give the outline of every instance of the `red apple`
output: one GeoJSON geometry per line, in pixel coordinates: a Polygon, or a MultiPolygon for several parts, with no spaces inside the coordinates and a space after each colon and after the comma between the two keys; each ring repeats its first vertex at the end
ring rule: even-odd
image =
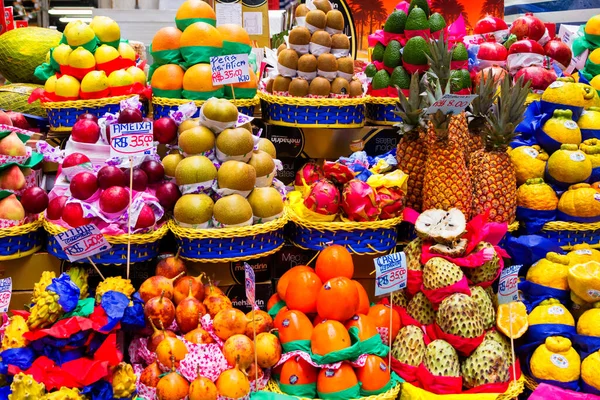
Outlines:
{"type": "Polygon", "coordinates": [[[50,201],[48,205],[46,213],[46,217],[50,220],[57,220],[61,219],[63,211],[65,204],[68,199],[68,196],[58,196],[50,201]]]}
{"type": "Polygon", "coordinates": [[[474,34],[484,34],[502,30],[509,29],[505,21],[497,17],[490,15],[485,15],[487,16],[479,20],[476,24],[474,28],[474,34]]]}
{"type": "Polygon", "coordinates": [[[96,176],[93,173],[86,171],[79,173],[72,178],[70,184],[70,190],[73,197],[82,200],[86,200],[96,193],[98,189],[98,185],[96,176]]]}
{"type": "Polygon", "coordinates": [[[103,212],[110,213],[116,213],[121,211],[125,209],[129,204],[129,191],[123,187],[119,186],[113,186],[103,191],[100,196],[99,203],[100,208],[103,212]]]}
{"type": "Polygon", "coordinates": [[[531,81],[531,88],[537,90],[544,90],[552,83],[557,79],[557,77],[554,71],[542,67],[536,66],[530,66],[525,68],[520,69],[516,74],[514,78],[516,82],[516,80],[523,76],[525,81],[531,81]]]}
{"type": "Polygon", "coordinates": [[[139,109],[135,108],[126,108],[120,112],[117,122],[121,124],[126,123],[138,123],[143,121],[143,117],[142,113],[139,109]]]}
{"type": "Polygon", "coordinates": [[[176,184],[172,182],[166,182],[159,185],[156,189],[155,195],[157,198],[161,206],[167,211],[172,211],[177,201],[181,196],[181,192],[176,184]]]}
{"type": "Polygon", "coordinates": [[[99,170],[98,175],[98,186],[102,189],[107,189],[113,186],[117,186],[128,187],[128,181],[127,177],[123,171],[119,168],[115,166],[104,166],[99,170]]]}
{"type": "Polygon", "coordinates": [[[74,153],[70,154],[64,159],[62,164],[62,168],[66,168],[71,167],[82,164],[91,162],[89,158],[85,155],[81,153],[74,153]]]}
{"type": "Polygon", "coordinates": [[[521,39],[512,44],[509,49],[508,54],[523,53],[536,53],[541,55],[545,55],[544,48],[536,41],[529,39],[521,39]]]}
{"type": "Polygon", "coordinates": [[[515,35],[519,40],[526,37],[535,41],[539,41],[545,34],[546,28],[544,24],[540,19],[536,17],[531,13],[526,13],[525,16],[517,18],[513,23],[510,29],[510,33],[515,35]]]}
{"type": "Polygon", "coordinates": [[[154,120],[153,128],[154,140],[155,140],[162,144],[166,144],[170,143],[174,141],[177,135],[177,126],[173,119],[166,117],[162,117],[155,121],[154,120]]]}
{"type": "Polygon", "coordinates": [[[80,204],[76,203],[70,203],[65,205],[63,210],[62,217],[63,221],[69,225],[74,228],[86,225],[92,222],[92,218],[84,218],[83,214],[83,210],[80,204]]]}
{"type": "Polygon", "coordinates": [[[150,227],[154,225],[156,221],[154,213],[151,207],[145,204],[142,208],[135,225],[133,229],[139,229],[146,228],[150,227]]]}
{"type": "Polygon", "coordinates": [[[8,114],[7,115],[4,111],[0,110],[0,124],[2,124],[12,126],[12,121],[8,114]]]}
{"type": "Polygon", "coordinates": [[[559,63],[564,67],[568,67],[571,62],[572,56],[572,52],[569,46],[563,42],[557,36],[555,38],[547,42],[544,46],[545,54],[559,63]]]}
{"type": "Polygon", "coordinates": [[[71,135],[72,139],[77,142],[86,143],[96,143],[100,136],[100,129],[97,123],[91,120],[81,119],[76,121],[72,128],[71,135]]]}
{"type": "Polygon", "coordinates": [[[27,213],[38,214],[45,210],[48,206],[48,196],[46,192],[42,189],[36,186],[29,188],[25,190],[21,196],[20,200],[23,207],[27,213]]]}
{"type": "MultiPolygon", "coordinates": [[[[146,173],[142,170],[138,168],[133,168],[133,184],[132,188],[136,191],[145,191],[147,187],[148,183],[148,177],[146,173]]],[[[125,171],[127,182],[127,187],[129,187],[131,174],[130,173],[130,168],[125,171]]]]}
{"type": "Polygon", "coordinates": [[[159,162],[153,160],[149,160],[143,162],[140,167],[147,175],[148,183],[153,184],[162,181],[164,177],[164,169],[163,165],[159,162]]]}
{"type": "Polygon", "coordinates": [[[90,113],[86,113],[79,115],[78,119],[81,120],[90,120],[96,123],[98,122],[98,118],[94,115],[90,113]]]}
{"type": "Polygon", "coordinates": [[[6,112],[6,113],[9,117],[11,119],[12,125],[21,129],[31,129],[31,127],[29,123],[22,113],[11,111],[6,112]]]}
{"type": "Polygon", "coordinates": [[[502,45],[494,41],[488,41],[481,44],[479,50],[477,54],[477,58],[481,60],[492,61],[505,61],[507,58],[508,52],[506,48],[502,45]]]}

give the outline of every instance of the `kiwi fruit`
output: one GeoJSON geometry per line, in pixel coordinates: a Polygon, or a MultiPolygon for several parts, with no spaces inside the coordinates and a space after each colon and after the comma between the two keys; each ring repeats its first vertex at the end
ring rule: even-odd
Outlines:
{"type": "Polygon", "coordinates": [[[276,149],[272,142],[269,140],[265,138],[260,138],[257,145],[258,149],[263,151],[267,153],[274,159],[276,158],[276,149]]]}
{"type": "Polygon", "coordinates": [[[310,10],[306,16],[306,23],[318,29],[315,30],[324,30],[326,26],[326,19],[327,21],[326,13],[321,10],[317,9],[317,10],[310,10]]]}
{"type": "Polygon", "coordinates": [[[175,170],[175,176],[176,184],[179,186],[190,184],[200,183],[214,180],[217,175],[217,170],[212,161],[204,156],[194,156],[190,157],[187,157],[178,163],[175,170]]]}
{"type": "Polygon", "coordinates": [[[298,54],[295,50],[289,49],[284,49],[279,53],[278,58],[278,63],[285,67],[293,70],[297,70],[298,62],[298,58],[299,58],[298,54]]]}
{"type": "Polygon", "coordinates": [[[343,14],[338,10],[332,10],[327,12],[326,17],[326,28],[328,28],[339,31],[343,31],[344,27],[344,21],[343,14]]]}
{"type": "Polygon", "coordinates": [[[328,72],[334,72],[338,70],[337,60],[334,55],[329,53],[324,53],[319,56],[317,60],[317,69],[321,71],[328,72]]]}
{"type": "Polygon", "coordinates": [[[304,17],[308,14],[309,10],[305,4],[299,4],[295,11],[295,18],[304,17]]]}
{"type": "Polygon", "coordinates": [[[291,82],[291,78],[279,75],[272,81],[274,81],[272,85],[272,92],[287,92],[289,88],[291,82]]]}
{"type": "Polygon", "coordinates": [[[322,77],[317,77],[311,81],[309,88],[309,94],[316,96],[328,97],[330,93],[331,86],[330,82],[326,79],[322,77]]]}
{"type": "Polygon", "coordinates": [[[232,128],[230,129],[226,129],[219,134],[216,140],[216,147],[223,153],[228,156],[242,156],[251,153],[254,147],[253,135],[247,129],[241,128],[232,128]]]}
{"type": "Polygon", "coordinates": [[[266,87],[266,91],[269,93],[273,93],[273,86],[275,79],[269,79],[267,82],[266,87]]]}
{"type": "Polygon", "coordinates": [[[251,219],[253,215],[252,209],[246,198],[236,194],[222,197],[214,203],[213,214],[216,221],[224,225],[235,225],[244,223],[251,219]]]}
{"type": "Polygon", "coordinates": [[[203,126],[198,126],[182,132],[179,136],[178,144],[182,151],[188,155],[201,154],[213,149],[215,141],[215,136],[211,130],[203,126]]]}
{"type": "Polygon", "coordinates": [[[348,95],[349,93],[349,82],[345,79],[340,77],[336,77],[331,84],[331,90],[330,88],[331,93],[343,95],[348,95]]]}
{"type": "Polygon", "coordinates": [[[265,218],[270,218],[283,212],[284,204],[280,194],[274,187],[264,187],[262,188],[255,188],[247,199],[252,208],[254,217],[265,218]]]}
{"type": "Polygon", "coordinates": [[[214,202],[207,194],[186,194],[178,199],[174,207],[174,217],[177,222],[193,225],[197,225],[205,223],[211,219],[213,215],[214,202]]]}
{"type": "Polygon", "coordinates": [[[342,33],[338,33],[340,34],[336,34],[332,35],[331,40],[331,48],[334,49],[340,49],[349,50],[350,48],[350,44],[348,36],[342,33]]]}
{"type": "Polygon", "coordinates": [[[293,97],[304,97],[308,94],[309,90],[309,85],[308,81],[302,78],[294,78],[291,82],[289,86],[289,95],[293,97]]]}
{"type": "Polygon", "coordinates": [[[297,26],[292,29],[289,35],[289,41],[290,45],[308,45],[311,39],[311,35],[309,30],[305,27],[297,26]]]}
{"type": "Polygon", "coordinates": [[[254,188],[256,181],[257,174],[255,169],[253,166],[240,161],[229,160],[222,164],[217,173],[217,180],[219,188],[226,189],[224,188],[240,191],[248,191],[254,188]]]}
{"type": "Polygon", "coordinates": [[[330,34],[325,31],[316,31],[312,36],[310,42],[316,44],[323,46],[327,48],[331,48],[332,44],[332,42],[330,34]]]}
{"type": "Polygon", "coordinates": [[[316,72],[317,70],[317,59],[314,55],[310,54],[305,54],[300,57],[298,63],[298,71],[310,73],[311,72],[316,72]]]}
{"type": "Polygon", "coordinates": [[[363,88],[361,82],[357,79],[353,79],[349,84],[349,91],[350,97],[358,97],[362,96],[363,92],[363,88]]]}
{"type": "Polygon", "coordinates": [[[354,60],[350,57],[344,57],[337,59],[338,67],[338,71],[348,74],[354,75],[354,60]]]}
{"type": "Polygon", "coordinates": [[[315,0],[313,3],[313,4],[317,9],[322,11],[326,13],[332,10],[332,6],[331,3],[327,0],[315,0]]]}

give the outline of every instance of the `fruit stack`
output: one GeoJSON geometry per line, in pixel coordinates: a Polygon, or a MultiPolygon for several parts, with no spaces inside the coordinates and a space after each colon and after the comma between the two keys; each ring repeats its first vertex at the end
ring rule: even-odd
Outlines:
{"type": "MultiPolygon", "coordinates": [[[[464,215],[458,209],[425,211],[416,219],[415,228],[419,236],[404,248],[408,270],[408,287],[404,290],[393,293],[393,301],[403,325],[394,338],[392,354],[397,362],[393,364],[393,369],[411,385],[404,390],[418,393],[419,389],[438,394],[456,394],[464,391],[500,393],[506,392],[515,370],[519,379],[520,371],[518,366],[513,370],[510,344],[505,336],[510,333],[510,327],[503,318],[496,318],[496,297],[491,286],[498,278],[503,267],[504,251],[489,241],[493,237],[500,238],[505,231],[491,232],[499,225],[486,223],[483,217],[475,218],[467,224],[464,215]],[[496,325],[503,334],[493,329],[496,325]],[[483,232],[489,232],[489,238],[483,232]]],[[[522,389],[522,383],[513,383],[510,390],[522,389]]]]}
{"type": "Polygon", "coordinates": [[[281,351],[279,339],[270,332],[273,328],[273,318],[264,311],[256,310],[245,314],[232,306],[231,301],[215,286],[209,283],[205,286],[200,277],[186,276],[186,265],[176,256],[162,259],[156,267],[156,275],[147,279],[141,286],[139,292],[144,304],[144,316],[152,328],[148,334],[135,338],[128,350],[138,377],[138,387],[141,398],[151,400],[177,400],[187,398],[191,400],[225,398],[239,399],[248,396],[252,387],[254,391],[261,389],[269,378],[270,368],[279,362],[281,351]]]}
{"type": "MultiPolygon", "coordinates": [[[[257,78],[251,65],[249,68],[250,80],[225,86],[214,83],[210,62],[210,57],[235,54],[251,54],[252,45],[249,35],[241,26],[233,24],[223,24],[215,28],[216,16],[212,7],[202,0],[186,0],[179,8],[176,15],[176,27],[166,27],[159,30],[152,40],[151,51],[154,61],[150,71],[151,85],[155,97],[174,99],[207,100],[212,97],[234,99],[251,99],[256,96],[257,78]]],[[[158,115],[163,116],[168,114],[161,111],[158,115]]],[[[158,103],[164,106],[165,100],[158,103]]]]}
{"type": "MultiPolygon", "coordinates": [[[[395,375],[390,373],[388,362],[389,347],[384,344],[378,330],[386,331],[390,325],[391,309],[381,304],[369,307],[369,297],[361,284],[353,280],[354,266],[350,253],[343,246],[331,245],[319,254],[314,268],[307,266],[296,266],[282,275],[277,284],[277,292],[269,302],[273,305],[268,313],[276,315],[274,321],[284,352],[273,373],[275,382],[266,389],[306,398],[340,398],[351,399],[374,395],[381,395],[391,399],[396,397],[400,388],[395,375]]],[[[394,330],[399,329],[399,319],[394,319],[394,330]]]]}
{"type": "Polygon", "coordinates": [[[10,400],[24,399],[55,400],[95,398],[97,392],[116,399],[135,399],[136,377],[131,365],[123,362],[123,350],[118,343],[117,336],[122,334],[122,330],[140,329],[144,327],[142,302],[136,297],[132,297],[134,289],[130,282],[121,278],[109,278],[98,285],[95,299],[88,294],[87,271],[79,267],[74,267],[57,278],[53,272],[44,272],[34,288],[29,311],[14,311],[9,323],[4,329],[1,349],[3,377],[0,392],[10,400]]]}

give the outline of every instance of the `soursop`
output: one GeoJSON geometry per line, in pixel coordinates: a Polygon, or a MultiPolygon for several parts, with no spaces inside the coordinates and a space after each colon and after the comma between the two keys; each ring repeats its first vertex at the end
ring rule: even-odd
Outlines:
{"type": "Polygon", "coordinates": [[[460,364],[458,355],[455,349],[450,344],[443,340],[433,340],[427,347],[425,356],[423,361],[426,368],[435,376],[456,377],[460,377],[460,364]]]}
{"type": "Polygon", "coordinates": [[[423,331],[419,327],[412,325],[407,325],[400,330],[393,343],[392,350],[392,356],[402,363],[414,366],[418,366],[422,363],[426,350],[423,331]]]}
{"type": "Polygon", "coordinates": [[[421,257],[423,241],[421,238],[417,238],[407,244],[404,249],[406,260],[408,270],[421,271],[424,269],[421,263],[421,257]]]}
{"type": "Polygon", "coordinates": [[[500,344],[503,348],[507,355],[512,353],[510,343],[508,339],[506,337],[496,330],[488,330],[485,335],[484,340],[491,340],[496,342],[500,344]]]}
{"type": "Polygon", "coordinates": [[[456,293],[447,297],[440,304],[436,316],[436,321],[439,327],[446,333],[456,335],[465,338],[475,338],[480,336],[484,333],[483,324],[478,308],[474,301],[470,296],[460,293],[456,293]]]}
{"type": "Polygon", "coordinates": [[[474,268],[464,268],[464,272],[471,283],[475,284],[492,281],[497,277],[500,266],[499,262],[499,258],[494,248],[494,246],[486,242],[481,242],[475,247],[474,252],[478,252],[483,250],[493,255],[491,259],[483,264],[482,266],[474,268]]]}
{"type": "Polygon", "coordinates": [[[405,308],[407,307],[407,300],[406,295],[404,290],[399,290],[392,293],[392,299],[393,305],[399,306],[405,308]]]}
{"type": "Polygon", "coordinates": [[[435,312],[433,308],[432,304],[426,296],[422,292],[418,292],[410,301],[407,306],[407,313],[413,318],[423,325],[429,325],[435,321],[435,312]]]}
{"type": "Polygon", "coordinates": [[[491,328],[495,325],[496,317],[496,313],[492,302],[490,298],[483,288],[479,286],[474,286],[470,288],[471,290],[471,297],[475,303],[479,311],[479,314],[483,323],[483,328],[486,330],[491,328]]]}
{"type": "Polygon", "coordinates": [[[486,384],[495,383],[502,383],[506,382],[510,379],[509,364],[510,357],[499,343],[491,340],[484,340],[470,356],[465,359],[461,367],[461,373],[463,377],[463,383],[468,388],[472,388],[486,384]]]}
{"type": "Polygon", "coordinates": [[[453,285],[463,279],[464,275],[459,266],[441,257],[433,257],[425,265],[423,271],[423,286],[428,290],[438,289],[453,285]]]}

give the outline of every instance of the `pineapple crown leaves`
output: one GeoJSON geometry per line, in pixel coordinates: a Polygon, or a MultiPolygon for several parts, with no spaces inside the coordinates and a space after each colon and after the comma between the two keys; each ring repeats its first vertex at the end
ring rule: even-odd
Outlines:
{"type": "Polygon", "coordinates": [[[443,30],[438,40],[431,40],[429,43],[429,48],[431,55],[425,54],[431,71],[439,80],[444,87],[451,78],[451,70],[452,52],[448,45],[448,42],[444,40],[443,30]]]}
{"type": "Polygon", "coordinates": [[[483,137],[486,151],[494,151],[505,152],[510,143],[518,134],[515,130],[519,123],[523,120],[526,107],[525,103],[529,90],[531,82],[525,82],[522,76],[513,84],[510,77],[507,74],[502,81],[500,87],[500,94],[497,100],[497,104],[488,115],[485,116],[487,122],[485,127],[483,137]]]}
{"type": "Polygon", "coordinates": [[[413,132],[419,128],[426,128],[425,116],[427,104],[427,99],[425,94],[421,92],[421,87],[419,75],[420,74],[416,73],[411,76],[411,80],[409,88],[409,94],[408,99],[404,94],[400,88],[396,86],[399,96],[399,102],[394,113],[400,117],[402,121],[396,125],[402,132],[406,133],[413,132]]]}
{"type": "Polygon", "coordinates": [[[475,93],[477,96],[470,105],[467,111],[467,117],[469,121],[469,128],[473,131],[481,131],[485,126],[486,120],[486,116],[490,111],[497,98],[496,90],[498,85],[493,73],[492,69],[489,69],[486,75],[481,78],[475,88],[475,93]]]}
{"type": "MultiPolygon", "coordinates": [[[[449,80],[443,85],[435,73],[427,71],[427,76],[426,91],[428,102],[428,104],[433,104],[438,100],[442,98],[444,94],[451,93],[451,86],[452,82],[449,80]]],[[[451,114],[444,114],[441,110],[437,110],[436,112],[430,115],[430,120],[436,130],[447,130],[451,114]]]]}

